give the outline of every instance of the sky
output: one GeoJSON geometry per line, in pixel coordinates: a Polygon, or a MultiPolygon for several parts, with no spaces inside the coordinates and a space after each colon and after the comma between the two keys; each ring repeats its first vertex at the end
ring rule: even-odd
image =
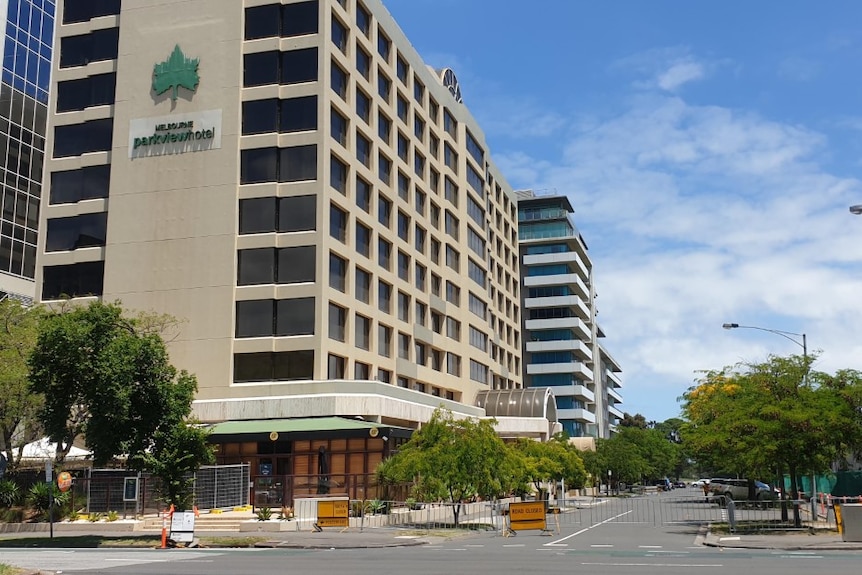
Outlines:
{"type": "Polygon", "coordinates": [[[492,158],[514,189],[552,190],[569,196],[575,210],[573,219],[589,247],[597,293],[598,322],[606,334],[602,344],[622,366],[622,411],[659,421],[680,415],[679,398],[704,371],[802,352],[803,333],[816,370],[831,372],[846,368],[862,370],[862,216],[851,215],[847,207],[862,202],[862,3],[855,0],[780,0],[703,2],[660,0],[382,0],[426,63],[436,68],[451,67],[457,74],[464,102],[483,129],[492,158]],[[725,322],[798,334],[783,336],[758,329],[721,329],[725,322]]]}

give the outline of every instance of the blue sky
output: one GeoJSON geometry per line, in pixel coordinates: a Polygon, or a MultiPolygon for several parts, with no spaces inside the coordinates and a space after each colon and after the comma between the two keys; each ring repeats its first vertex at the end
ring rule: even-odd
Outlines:
{"type": "Polygon", "coordinates": [[[830,372],[842,368],[862,369],[862,217],[849,214],[848,206],[862,201],[862,2],[784,0],[701,2],[688,1],[482,0],[383,0],[428,65],[455,69],[465,102],[485,132],[492,156],[514,188],[553,189],[572,198],[575,220],[587,243],[594,265],[600,323],[607,335],[603,343],[622,365],[624,410],[658,421],[679,415],[678,398],[704,369],[802,352],[800,347],[784,338],[757,330],[722,330],[724,321],[806,334],[809,351],[820,353],[814,368],[830,372]]]}

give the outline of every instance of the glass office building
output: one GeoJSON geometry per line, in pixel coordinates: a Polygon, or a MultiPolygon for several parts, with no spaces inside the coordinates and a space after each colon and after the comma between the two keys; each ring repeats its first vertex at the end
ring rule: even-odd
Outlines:
{"type": "Polygon", "coordinates": [[[3,43],[2,82],[0,86],[0,183],[2,187],[0,217],[0,298],[10,296],[29,302],[33,299],[42,175],[45,141],[55,8],[55,0],[2,0],[0,4],[4,34],[3,43]]]}

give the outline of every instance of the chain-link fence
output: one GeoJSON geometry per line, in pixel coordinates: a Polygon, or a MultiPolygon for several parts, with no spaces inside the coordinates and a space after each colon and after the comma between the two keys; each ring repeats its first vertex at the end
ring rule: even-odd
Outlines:
{"type": "Polygon", "coordinates": [[[249,494],[250,471],[248,464],[239,464],[235,465],[207,466],[201,468],[195,475],[195,501],[197,508],[202,509],[228,508],[248,504],[249,494]]]}

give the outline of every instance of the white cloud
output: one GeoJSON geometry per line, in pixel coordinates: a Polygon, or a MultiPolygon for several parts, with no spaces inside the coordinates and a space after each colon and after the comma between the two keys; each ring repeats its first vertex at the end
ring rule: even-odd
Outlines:
{"type": "Polygon", "coordinates": [[[810,351],[823,350],[816,368],[828,371],[848,367],[862,369],[859,330],[862,323],[862,219],[847,214],[847,206],[862,199],[862,181],[829,172],[820,159],[829,154],[829,137],[804,126],[786,124],[753,113],[714,106],[693,105],[682,98],[654,91],[634,96],[616,116],[575,125],[559,158],[538,160],[521,151],[494,157],[515,187],[550,188],[569,194],[576,212],[574,218],[588,244],[594,262],[600,322],[607,335],[604,345],[622,364],[624,411],[644,413],[649,419],[663,419],[677,414],[676,398],[694,381],[696,370],[717,368],[740,361],[759,361],[770,353],[785,355],[802,351],[798,346],[777,336],[755,330],[722,331],[721,323],[732,322],[807,334],[810,351]]]}
{"type": "Polygon", "coordinates": [[[627,57],[616,62],[611,68],[636,73],[640,78],[634,83],[635,87],[643,89],[653,89],[658,88],[666,92],[675,92],[688,83],[706,78],[718,62],[711,62],[698,60],[693,57],[688,49],[684,47],[669,47],[650,50],[627,57]]]}
{"type": "Polygon", "coordinates": [[[668,69],[660,74],[656,80],[659,87],[667,91],[675,91],[681,86],[691,81],[698,80],[705,76],[705,72],[704,68],[700,63],[689,61],[676,62],[668,69]]]}

